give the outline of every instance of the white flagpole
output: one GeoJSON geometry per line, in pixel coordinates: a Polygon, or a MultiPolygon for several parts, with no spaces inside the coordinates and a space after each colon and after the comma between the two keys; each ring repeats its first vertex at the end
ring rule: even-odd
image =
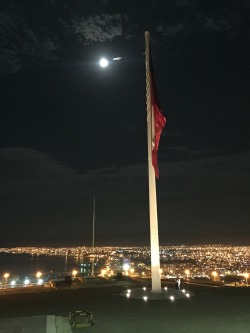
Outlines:
{"type": "Polygon", "coordinates": [[[93,231],[92,246],[92,276],[94,276],[94,254],[95,250],[94,245],[95,247],[94,240],[95,224],[95,197],[94,195],[93,204],[93,231]]]}
{"type": "Polygon", "coordinates": [[[145,52],[146,74],[146,94],[147,116],[147,127],[148,149],[148,168],[149,190],[149,202],[150,224],[150,233],[151,255],[151,264],[152,286],[152,292],[161,292],[161,281],[160,268],[159,245],[158,226],[157,207],[156,188],[155,175],[155,171],[152,164],[152,126],[155,126],[152,123],[153,116],[152,111],[151,97],[150,68],[150,53],[149,49],[150,39],[150,35],[147,30],[145,33],[145,52]]]}

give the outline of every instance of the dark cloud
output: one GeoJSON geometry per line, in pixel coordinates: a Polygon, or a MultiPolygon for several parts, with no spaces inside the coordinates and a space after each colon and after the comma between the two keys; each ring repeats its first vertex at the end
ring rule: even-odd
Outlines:
{"type": "Polygon", "coordinates": [[[166,26],[161,25],[156,28],[156,30],[162,34],[164,36],[174,37],[179,33],[183,32],[184,28],[185,30],[185,25],[183,23],[179,23],[175,25],[169,25],[165,27],[166,26]]]}
{"type": "Polygon", "coordinates": [[[23,14],[22,9],[10,2],[9,6],[0,12],[0,45],[1,71],[7,73],[15,73],[25,65],[29,63],[37,63],[47,61],[53,61],[57,60],[56,52],[60,50],[60,46],[56,39],[56,37],[47,30],[46,27],[34,29],[23,14]]]}
{"type": "Polygon", "coordinates": [[[208,17],[204,17],[201,21],[202,25],[209,30],[214,30],[220,32],[230,31],[232,28],[231,24],[225,19],[221,18],[208,17]]]}
{"type": "Polygon", "coordinates": [[[78,38],[86,43],[86,44],[94,42],[101,42],[110,41],[116,37],[122,36],[123,32],[121,21],[121,14],[110,15],[106,14],[101,14],[103,15],[98,15],[86,17],[82,17],[78,18],[76,17],[71,21],[73,33],[80,37],[78,38]]]}

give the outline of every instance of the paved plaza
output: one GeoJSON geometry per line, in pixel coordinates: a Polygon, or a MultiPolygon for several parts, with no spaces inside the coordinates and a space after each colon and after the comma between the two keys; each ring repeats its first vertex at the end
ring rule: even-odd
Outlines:
{"type": "MultiPolygon", "coordinates": [[[[144,287],[150,288],[149,285],[125,281],[111,284],[95,284],[66,288],[50,291],[40,291],[35,293],[11,294],[0,294],[0,333],[53,333],[84,332],[127,333],[148,332],[163,333],[167,332],[190,333],[249,333],[250,321],[250,288],[244,287],[240,288],[228,287],[214,287],[194,285],[181,286],[190,292],[191,297],[177,298],[173,300],[169,299],[148,299],[127,297],[127,290],[134,291],[144,287]],[[92,312],[94,325],[86,328],[71,329],[68,322],[68,313],[77,310],[88,310],[92,312]]],[[[169,291],[175,293],[174,283],[167,285],[169,291]]]]}

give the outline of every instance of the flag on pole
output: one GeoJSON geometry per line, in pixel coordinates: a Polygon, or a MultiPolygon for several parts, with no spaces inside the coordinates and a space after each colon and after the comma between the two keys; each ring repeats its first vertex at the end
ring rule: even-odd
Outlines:
{"type": "Polygon", "coordinates": [[[166,123],[166,118],[165,118],[159,105],[155,87],[155,85],[153,67],[152,58],[150,52],[150,82],[151,100],[151,104],[152,110],[151,114],[151,118],[152,138],[151,136],[152,144],[152,164],[154,168],[156,178],[159,178],[159,174],[158,163],[157,153],[159,145],[159,143],[162,131],[166,123]]]}

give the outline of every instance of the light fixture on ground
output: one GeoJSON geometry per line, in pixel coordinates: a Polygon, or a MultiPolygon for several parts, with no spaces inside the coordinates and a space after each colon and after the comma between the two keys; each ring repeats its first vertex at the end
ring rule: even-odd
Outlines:
{"type": "Polygon", "coordinates": [[[193,293],[187,290],[185,290],[185,292],[171,288],[172,287],[168,288],[167,289],[163,288],[161,293],[156,293],[149,290],[150,289],[145,287],[141,287],[139,288],[135,288],[121,291],[121,296],[132,299],[144,299],[145,296],[147,300],[169,300],[173,301],[179,299],[186,299],[194,295],[193,294],[193,293]]]}

